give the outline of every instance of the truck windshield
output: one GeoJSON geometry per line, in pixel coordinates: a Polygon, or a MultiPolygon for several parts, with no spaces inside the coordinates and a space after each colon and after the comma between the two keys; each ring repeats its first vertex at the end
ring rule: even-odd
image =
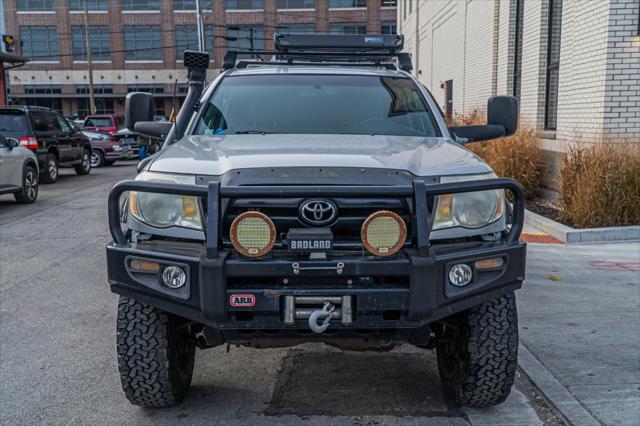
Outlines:
{"type": "Polygon", "coordinates": [[[261,75],[257,76],[231,76],[224,78],[207,105],[194,133],[203,135],[222,134],[271,133],[320,134],[369,134],[430,137],[440,135],[432,115],[412,80],[402,77],[331,75],[261,75]]]}

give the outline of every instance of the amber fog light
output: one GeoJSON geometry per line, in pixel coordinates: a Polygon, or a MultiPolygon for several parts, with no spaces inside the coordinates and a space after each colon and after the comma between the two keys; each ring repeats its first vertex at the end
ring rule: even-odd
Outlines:
{"type": "Polygon", "coordinates": [[[275,227],[272,221],[265,214],[254,211],[250,211],[241,214],[234,220],[231,226],[230,233],[231,242],[236,250],[244,256],[255,257],[263,256],[270,251],[275,243],[276,235],[275,227]]]}
{"type": "Polygon", "coordinates": [[[372,254],[378,256],[388,256],[397,253],[402,247],[405,241],[407,233],[406,225],[400,216],[393,212],[389,211],[378,211],[369,216],[365,221],[361,230],[361,237],[364,247],[372,254]]]}
{"type": "Polygon", "coordinates": [[[504,264],[504,259],[500,257],[501,258],[493,258],[475,261],[474,265],[477,270],[485,270],[496,269],[501,268],[504,264]]]}

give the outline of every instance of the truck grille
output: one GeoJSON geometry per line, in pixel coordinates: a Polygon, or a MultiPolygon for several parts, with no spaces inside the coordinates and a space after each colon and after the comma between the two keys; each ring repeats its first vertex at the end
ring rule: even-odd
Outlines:
{"type": "MultiPolygon", "coordinates": [[[[411,234],[411,215],[408,200],[395,198],[339,198],[323,199],[319,198],[316,200],[326,200],[333,203],[337,208],[337,216],[329,223],[318,227],[327,227],[332,230],[335,250],[344,249],[362,249],[360,234],[362,224],[368,216],[377,211],[384,210],[392,211],[401,216],[407,226],[409,237],[411,234]]],[[[273,222],[276,228],[277,235],[276,248],[284,249],[283,240],[290,228],[311,228],[316,227],[305,222],[301,219],[299,211],[302,204],[316,198],[280,198],[278,199],[236,199],[230,200],[223,212],[223,225],[221,234],[225,245],[230,244],[229,235],[229,229],[232,222],[239,214],[249,210],[259,211],[267,215],[273,222]]]]}

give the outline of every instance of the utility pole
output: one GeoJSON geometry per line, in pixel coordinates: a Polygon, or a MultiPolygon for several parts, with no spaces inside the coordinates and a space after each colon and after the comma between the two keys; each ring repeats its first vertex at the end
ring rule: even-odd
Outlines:
{"type": "Polygon", "coordinates": [[[200,4],[200,0],[196,0],[196,18],[198,38],[198,49],[201,51],[206,51],[205,43],[204,38],[204,28],[202,12],[200,4]]]}
{"type": "Polygon", "coordinates": [[[86,51],[88,64],[89,84],[90,113],[92,115],[96,113],[95,99],[94,95],[93,72],[92,56],[91,54],[90,37],[88,19],[88,0],[84,0],[84,19],[85,41],[86,51]]]}

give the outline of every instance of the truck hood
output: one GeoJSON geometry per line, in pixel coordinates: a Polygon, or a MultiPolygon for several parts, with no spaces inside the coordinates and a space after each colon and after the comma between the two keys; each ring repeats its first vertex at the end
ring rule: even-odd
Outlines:
{"type": "Polygon", "coordinates": [[[486,173],[492,171],[478,156],[449,139],[377,135],[336,135],[328,134],[318,135],[296,134],[250,134],[246,135],[204,136],[187,136],[160,152],[147,170],[169,173],[187,173],[197,175],[221,175],[231,170],[266,167],[348,167],[405,170],[417,176],[436,176],[486,173]]]}

